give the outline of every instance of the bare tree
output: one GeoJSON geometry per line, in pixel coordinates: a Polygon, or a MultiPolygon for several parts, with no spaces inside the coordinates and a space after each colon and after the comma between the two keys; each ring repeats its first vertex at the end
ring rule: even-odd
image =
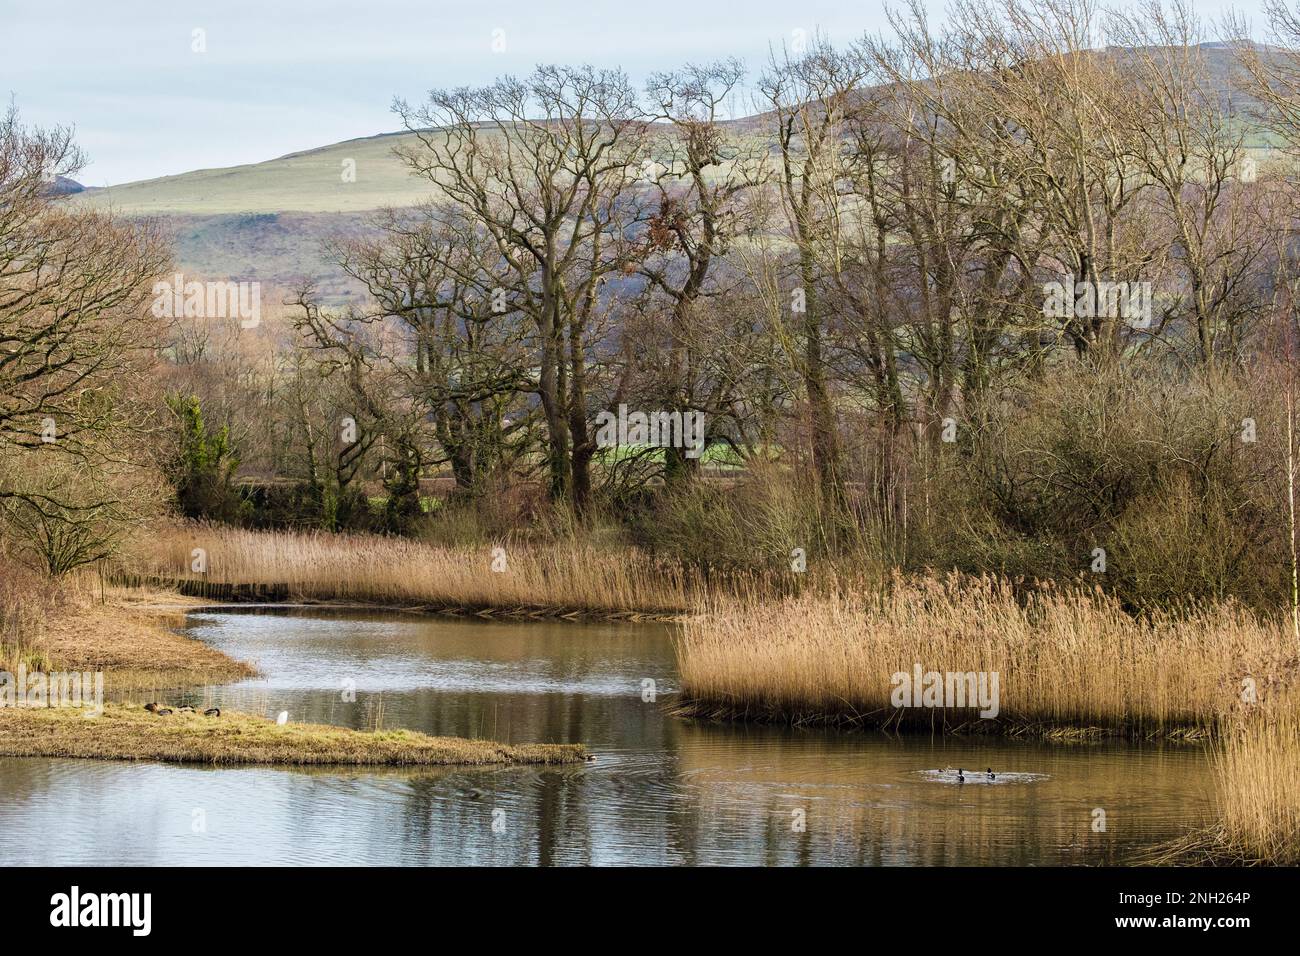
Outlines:
{"type": "Polygon", "coordinates": [[[69,542],[91,524],[101,526],[108,516],[129,514],[123,495],[129,486],[108,476],[136,463],[148,467],[155,457],[143,440],[150,432],[159,402],[152,386],[159,326],[149,309],[154,280],[167,270],[169,253],[158,229],[149,223],[123,223],[109,215],[62,206],[49,188],[56,177],[74,174],[83,161],[68,130],[33,130],[23,127],[13,107],[0,120],[0,457],[16,480],[0,481],[0,499],[18,509],[9,516],[30,529],[64,527],[54,535],[69,542]],[[81,476],[77,482],[56,480],[68,468],[81,476]],[[80,515],[87,523],[72,527],[80,515]]]}
{"type": "Polygon", "coordinates": [[[646,125],[637,95],[622,72],[541,66],[525,80],[503,78],[483,88],[433,91],[425,104],[417,108],[399,101],[395,108],[419,144],[398,151],[413,171],[428,178],[464,218],[482,229],[498,255],[499,285],[511,310],[524,314],[534,327],[535,390],[546,422],[551,495],[583,513],[591,502],[590,464],[597,445],[589,423],[593,327],[600,317],[602,287],[629,262],[626,229],[635,212],[628,203],[645,154],[646,125]]]}
{"type": "Polygon", "coordinates": [[[837,510],[844,502],[844,481],[827,352],[828,311],[819,299],[826,268],[834,269],[842,252],[840,193],[845,175],[844,158],[845,123],[859,107],[859,96],[866,71],[858,55],[836,51],[823,37],[817,36],[805,52],[773,54],[758,89],[768,111],[767,122],[775,137],[779,167],[776,178],[786,233],[794,248],[796,285],[790,301],[791,324],[797,329],[795,364],[800,372],[811,423],[812,460],[820,491],[827,506],[837,510]]]}
{"type": "MultiPolygon", "coordinates": [[[[735,380],[720,372],[731,337],[709,318],[710,301],[736,285],[741,277],[725,263],[734,242],[747,236],[755,228],[746,197],[763,183],[765,150],[724,125],[721,113],[745,75],[740,62],[729,60],[654,74],[647,84],[655,117],[671,129],[656,141],[654,186],[655,202],[643,233],[638,270],[649,282],[648,310],[655,315],[661,302],[666,302],[666,347],[662,357],[656,356],[657,392],[670,411],[702,411],[713,428],[733,410],[735,380]]],[[[693,476],[700,459],[688,457],[680,447],[665,449],[665,475],[670,484],[693,476]]]]}

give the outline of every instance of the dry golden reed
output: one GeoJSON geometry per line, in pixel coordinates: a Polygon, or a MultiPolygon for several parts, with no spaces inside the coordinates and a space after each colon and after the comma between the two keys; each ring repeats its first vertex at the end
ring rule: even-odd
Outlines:
{"type": "Polygon", "coordinates": [[[1223,733],[1213,759],[1217,809],[1215,822],[1170,842],[1157,846],[1131,862],[1147,865],[1300,865],[1300,692],[1290,687],[1263,705],[1246,709],[1223,733]]]}
{"type": "Polygon", "coordinates": [[[202,524],[163,529],[129,564],[129,571],[171,579],[194,579],[214,583],[287,585],[289,598],[303,600],[346,601],[444,609],[670,615],[689,608],[695,588],[691,574],[674,565],[661,565],[642,552],[626,549],[604,549],[578,542],[531,545],[504,542],[476,547],[436,546],[406,539],[367,535],[240,530],[202,524]],[[194,549],[202,549],[207,570],[193,573],[194,549]]]}
{"type": "Polygon", "coordinates": [[[747,717],[795,722],[816,721],[957,728],[978,721],[976,710],[898,709],[891,704],[892,676],[921,665],[925,671],[999,673],[1000,730],[1091,728],[1140,736],[1207,734],[1242,706],[1242,680],[1251,676],[1264,695],[1290,677],[1295,662],[1288,631],[1230,603],[1134,619],[1114,600],[1092,591],[1045,588],[1019,595],[1004,581],[953,577],[946,579],[896,580],[878,593],[803,597],[747,606],[721,599],[684,624],[678,650],[684,712],[702,716],[747,717]]]}
{"type": "Polygon", "coordinates": [[[1300,864],[1300,710],[1294,693],[1286,703],[1266,710],[1244,724],[1239,731],[1227,735],[1215,767],[1221,822],[1218,856],[1237,862],[1263,862],[1273,864],[1300,864]]]}

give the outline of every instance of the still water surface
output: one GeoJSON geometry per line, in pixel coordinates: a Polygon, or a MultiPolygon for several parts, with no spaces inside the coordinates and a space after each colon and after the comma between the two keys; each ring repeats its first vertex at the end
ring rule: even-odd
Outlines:
{"type": "Polygon", "coordinates": [[[597,762],[576,767],[389,770],[220,769],[112,762],[0,758],[0,864],[513,864],[574,865],[641,864],[1050,865],[1121,862],[1136,850],[1206,821],[1212,792],[1205,752],[1198,746],[1063,745],[688,723],[665,713],[677,680],[667,626],[473,622],[402,614],[265,609],[192,614],[192,635],[260,667],[263,677],[210,690],[202,699],[223,706],[359,728],[404,727],[435,734],[487,737],[508,742],[584,742],[598,754],[597,762]],[[998,778],[960,784],[933,769],[992,767],[998,778]],[[1092,828],[1097,808],[1105,811],[1105,832],[1092,828]],[[655,702],[644,701],[646,681],[654,681],[655,702]]]}

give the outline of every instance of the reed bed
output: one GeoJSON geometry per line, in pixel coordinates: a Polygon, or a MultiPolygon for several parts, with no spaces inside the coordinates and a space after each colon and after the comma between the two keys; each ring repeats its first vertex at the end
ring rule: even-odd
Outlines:
{"type": "Polygon", "coordinates": [[[16,672],[20,666],[32,670],[43,670],[48,666],[49,660],[44,641],[44,615],[38,603],[15,594],[0,592],[0,671],[16,672]]]}
{"type": "Polygon", "coordinates": [[[645,553],[630,549],[609,550],[574,541],[540,545],[505,542],[474,547],[435,546],[411,540],[370,535],[252,531],[194,524],[165,529],[151,539],[149,550],[133,556],[124,567],[129,574],[184,581],[283,585],[289,600],[350,602],[475,613],[588,614],[611,616],[674,616],[690,608],[702,588],[702,581],[678,565],[659,563],[645,553]],[[202,549],[206,570],[194,571],[195,549],[202,549]]]}
{"type": "Polygon", "coordinates": [[[1217,806],[1215,822],[1173,841],[1158,845],[1131,862],[1143,865],[1300,865],[1300,693],[1292,690],[1276,696],[1269,705],[1254,708],[1224,733],[1213,762],[1217,806]]]}
{"type": "Polygon", "coordinates": [[[1215,768],[1222,822],[1221,839],[1223,856],[1236,862],[1259,862],[1294,865],[1300,862],[1300,710],[1293,701],[1290,706],[1276,708],[1250,721],[1238,732],[1227,735],[1215,768]]]}
{"type": "Polygon", "coordinates": [[[694,716],[873,725],[902,729],[978,730],[1043,734],[1118,733],[1138,737],[1207,735],[1243,709],[1242,681],[1251,676],[1262,699],[1291,683],[1298,663],[1288,631],[1230,603],[1134,618],[1100,592],[1046,587],[1020,594],[1003,580],[950,578],[894,581],[880,592],[830,596],[809,595],[765,604],[743,605],[720,598],[684,625],[677,647],[682,684],[681,713],[694,716]],[[999,713],[995,719],[981,720],[974,708],[895,707],[891,697],[895,672],[912,673],[917,663],[926,671],[998,673],[999,713]]]}

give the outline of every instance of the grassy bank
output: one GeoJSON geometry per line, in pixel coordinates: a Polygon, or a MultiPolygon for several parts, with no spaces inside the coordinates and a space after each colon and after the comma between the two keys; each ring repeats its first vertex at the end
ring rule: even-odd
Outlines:
{"type": "Polygon", "coordinates": [[[185,623],[185,606],[192,602],[175,595],[128,595],[120,592],[109,596],[110,603],[79,606],[51,620],[43,642],[54,670],[105,671],[106,688],[112,692],[220,684],[257,675],[256,669],[180,632],[185,623]],[[166,601],[167,606],[155,605],[153,600],[166,601]]]}
{"type": "Polygon", "coordinates": [[[679,642],[683,713],[695,716],[882,726],[898,729],[986,730],[1056,734],[1115,733],[1138,737],[1207,735],[1241,710],[1242,679],[1253,677],[1263,699],[1292,679],[1297,660],[1287,632],[1230,603],[1134,619],[1114,600],[1093,592],[1045,589],[1018,597],[1006,583],[954,578],[896,582],[883,593],[833,597],[811,596],[755,606],[716,601],[708,614],[687,621],[679,642]],[[995,720],[981,720],[973,708],[897,708],[890,699],[895,672],[911,673],[918,662],[925,671],[998,673],[999,713],[995,720]]]}
{"type": "Polygon", "coordinates": [[[432,765],[555,764],[580,762],[586,758],[586,750],[578,745],[531,744],[511,746],[487,741],[429,736],[404,730],[364,732],[317,724],[287,724],[281,727],[266,718],[238,713],[223,713],[217,718],[181,712],[159,717],[137,706],[109,705],[101,716],[88,719],[82,710],[67,708],[0,708],[0,755],[140,760],[213,764],[354,765],[432,765]]]}
{"type": "Polygon", "coordinates": [[[589,544],[561,542],[544,546],[485,544],[479,547],[441,547],[404,539],[367,535],[249,531],[220,526],[194,525],[163,528],[127,566],[128,572],[162,578],[220,583],[286,585],[289,600],[353,602],[437,610],[557,615],[574,613],[610,616],[673,616],[689,608],[699,583],[679,566],[663,565],[633,548],[605,549],[589,544]],[[194,548],[203,550],[208,567],[202,573],[193,572],[194,548]]]}
{"type": "Polygon", "coordinates": [[[107,692],[223,683],[256,675],[256,669],[178,632],[184,623],[184,608],[195,602],[171,593],[100,589],[94,576],[73,576],[58,582],[44,581],[14,565],[0,562],[0,670],[16,673],[21,665],[28,671],[104,671],[107,692]]]}

